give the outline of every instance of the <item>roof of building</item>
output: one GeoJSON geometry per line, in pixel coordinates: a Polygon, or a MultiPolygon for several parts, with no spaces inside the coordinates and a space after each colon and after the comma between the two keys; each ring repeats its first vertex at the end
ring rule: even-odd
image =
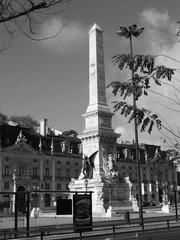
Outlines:
{"type": "Polygon", "coordinates": [[[16,126],[10,125],[6,123],[3,123],[0,127],[1,141],[1,145],[2,149],[8,147],[17,143],[17,141],[24,141],[34,149],[38,151],[40,150],[43,152],[49,153],[53,150],[54,153],[62,153],[62,145],[64,142],[68,143],[74,154],[79,154],[79,146],[78,146],[81,142],[82,141],[76,137],[78,136],[70,136],[62,135],[54,136],[46,135],[48,136],[43,136],[38,133],[34,132],[29,128],[18,125],[16,126]]]}

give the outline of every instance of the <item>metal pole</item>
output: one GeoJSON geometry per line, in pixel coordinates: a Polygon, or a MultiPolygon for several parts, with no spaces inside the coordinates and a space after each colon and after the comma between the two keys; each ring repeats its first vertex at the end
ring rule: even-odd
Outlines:
{"type": "Polygon", "coordinates": [[[176,187],[175,185],[174,188],[174,194],[175,206],[176,220],[177,222],[178,220],[178,214],[177,201],[176,187]]]}
{"type": "Polygon", "coordinates": [[[19,193],[15,192],[14,195],[15,193],[15,224],[14,228],[15,232],[15,237],[17,237],[17,234],[18,222],[17,223],[18,218],[17,205],[17,201],[18,199],[17,194],[19,193]]]}
{"type": "MultiPolygon", "coordinates": [[[[134,116],[134,121],[135,139],[136,153],[137,169],[137,173],[138,193],[138,197],[139,213],[139,217],[140,223],[142,227],[143,232],[144,230],[143,211],[142,206],[142,200],[141,183],[141,172],[140,163],[139,146],[138,138],[137,121],[136,112],[137,108],[136,104],[135,87],[134,71],[132,67],[132,78],[133,96],[133,102],[135,117],[134,116]]],[[[130,33],[130,48],[131,60],[133,59],[133,55],[132,40],[132,36],[130,33]]]]}
{"type": "Polygon", "coordinates": [[[112,190],[111,181],[110,184],[110,206],[112,206],[112,190]]]}
{"type": "Polygon", "coordinates": [[[26,226],[27,236],[29,236],[29,222],[30,210],[29,206],[30,202],[30,194],[28,191],[27,195],[27,199],[26,204],[27,205],[26,208],[26,226]]]}

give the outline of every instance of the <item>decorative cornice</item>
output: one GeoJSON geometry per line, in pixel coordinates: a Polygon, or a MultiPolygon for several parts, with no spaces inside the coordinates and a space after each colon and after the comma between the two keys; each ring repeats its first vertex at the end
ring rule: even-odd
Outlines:
{"type": "Polygon", "coordinates": [[[107,133],[99,131],[89,131],[91,132],[84,133],[80,135],[77,136],[82,140],[80,141],[89,140],[93,140],[91,139],[95,140],[95,138],[97,138],[101,139],[106,142],[112,142],[116,141],[116,140],[120,135],[114,132],[110,133],[110,132],[107,133]]]}

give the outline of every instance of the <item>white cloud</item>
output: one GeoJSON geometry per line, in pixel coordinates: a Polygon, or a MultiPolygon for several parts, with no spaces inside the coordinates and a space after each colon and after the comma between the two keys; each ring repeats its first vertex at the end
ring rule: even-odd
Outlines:
{"type": "Polygon", "coordinates": [[[155,9],[151,8],[153,9],[146,9],[144,10],[139,14],[140,22],[145,29],[143,34],[142,35],[142,39],[148,51],[155,53],[156,53],[163,50],[164,48],[168,48],[169,47],[173,44],[175,39],[174,39],[176,28],[176,24],[172,21],[171,20],[167,10],[162,11],[160,12],[155,9]]]}
{"type": "Polygon", "coordinates": [[[71,54],[76,53],[81,54],[87,48],[88,38],[88,26],[80,22],[76,21],[71,21],[69,22],[65,20],[58,18],[52,18],[44,23],[42,26],[40,35],[43,37],[51,36],[55,34],[60,31],[60,33],[54,38],[52,38],[42,42],[43,46],[53,51],[58,54],[71,54]]]}
{"type": "Polygon", "coordinates": [[[168,23],[169,25],[170,19],[170,18],[167,10],[166,10],[162,12],[160,12],[153,8],[149,9],[146,9],[142,11],[139,15],[143,23],[147,24],[151,27],[155,28],[159,28],[166,27],[168,23]]]}

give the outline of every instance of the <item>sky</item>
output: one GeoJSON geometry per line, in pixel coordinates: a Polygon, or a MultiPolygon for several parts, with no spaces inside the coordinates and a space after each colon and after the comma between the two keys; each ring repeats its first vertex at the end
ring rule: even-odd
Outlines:
{"type": "MultiPolygon", "coordinates": [[[[95,22],[104,30],[104,45],[105,67],[106,85],[114,80],[125,81],[128,77],[128,72],[124,71],[120,72],[112,63],[111,59],[116,53],[129,53],[129,42],[124,39],[120,39],[115,35],[120,26],[129,26],[133,24],[144,27],[144,32],[139,38],[133,40],[133,44],[134,54],[150,54],[159,55],[156,59],[156,64],[165,64],[170,67],[180,69],[180,42],[176,36],[178,28],[177,22],[180,18],[179,10],[180,8],[180,2],[177,0],[172,1],[168,0],[110,0],[72,0],[68,7],[62,13],[50,15],[42,25],[36,27],[35,37],[46,37],[54,34],[61,29],[60,34],[55,38],[44,41],[34,41],[26,37],[21,33],[17,31],[8,49],[0,52],[0,68],[1,72],[0,89],[0,112],[9,116],[14,115],[19,115],[21,116],[30,115],[37,120],[47,118],[50,126],[63,131],[72,129],[76,130],[80,135],[83,132],[85,124],[82,114],[84,114],[88,105],[88,83],[89,79],[88,72],[88,31],[95,22]],[[165,55],[169,57],[161,57],[165,55]]],[[[168,82],[171,86],[163,83],[161,87],[153,86],[152,90],[161,94],[149,93],[149,97],[144,97],[138,104],[141,106],[148,108],[160,115],[166,125],[177,133],[180,131],[179,124],[179,105],[173,101],[179,101],[178,96],[178,91],[180,88],[180,70],[177,70],[172,82],[168,82]],[[163,95],[165,95],[174,100],[164,98],[163,95]]],[[[134,131],[133,124],[128,124],[128,119],[123,117],[119,113],[115,113],[112,123],[115,130],[121,134],[119,141],[132,141],[134,138],[134,131]]],[[[139,133],[139,141],[159,145],[163,147],[169,147],[172,142],[179,140],[167,132],[161,133],[155,129],[151,135],[139,133]]],[[[113,98],[111,91],[107,88],[107,100],[111,110],[113,98]]],[[[2,37],[0,42],[3,47],[6,39],[2,37]]]]}

